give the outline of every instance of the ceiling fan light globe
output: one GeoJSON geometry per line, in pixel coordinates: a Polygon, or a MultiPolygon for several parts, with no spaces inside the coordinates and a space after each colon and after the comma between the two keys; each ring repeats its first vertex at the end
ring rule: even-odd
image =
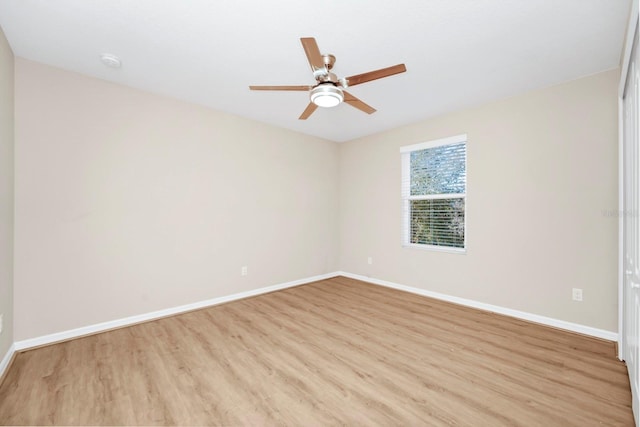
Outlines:
{"type": "Polygon", "coordinates": [[[311,102],[320,107],[327,108],[335,107],[341,103],[344,99],[343,93],[341,89],[331,84],[326,84],[315,87],[310,93],[311,102]]]}
{"type": "Polygon", "coordinates": [[[329,108],[337,106],[341,101],[337,96],[329,94],[320,94],[312,99],[313,103],[320,107],[329,108]]]}

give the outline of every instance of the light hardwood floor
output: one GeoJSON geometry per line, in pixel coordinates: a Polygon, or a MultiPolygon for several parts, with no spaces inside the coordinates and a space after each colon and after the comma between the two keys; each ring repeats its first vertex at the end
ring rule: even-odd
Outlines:
{"type": "Polygon", "coordinates": [[[28,351],[17,355],[0,389],[0,423],[22,425],[333,425],[594,426],[633,426],[626,367],[615,358],[615,344],[340,277],[28,351]]]}

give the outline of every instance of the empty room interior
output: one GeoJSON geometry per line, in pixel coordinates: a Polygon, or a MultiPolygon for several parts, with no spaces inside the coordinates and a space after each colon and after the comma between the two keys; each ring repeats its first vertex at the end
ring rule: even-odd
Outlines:
{"type": "Polygon", "coordinates": [[[4,0],[0,2],[0,425],[292,425],[635,426],[640,422],[640,56],[638,52],[639,0],[498,0],[323,2],[280,0],[265,2],[114,0],[4,0]]]}

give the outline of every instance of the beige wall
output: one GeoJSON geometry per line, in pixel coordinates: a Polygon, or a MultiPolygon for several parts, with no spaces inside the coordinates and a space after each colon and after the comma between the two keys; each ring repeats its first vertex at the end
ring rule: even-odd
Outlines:
{"type": "Polygon", "coordinates": [[[0,314],[3,314],[3,331],[0,335],[0,361],[4,356],[13,342],[13,235],[14,201],[14,56],[1,29],[0,31],[0,314]]]}
{"type": "Polygon", "coordinates": [[[349,272],[612,331],[617,331],[617,134],[617,91],[618,71],[614,70],[572,82],[425,121],[340,145],[340,268],[349,272]],[[465,255],[401,248],[400,146],[464,133],[468,133],[468,169],[467,228],[468,250],[465,255]],[[584,302],[571,301],[571,287],[584,288],[584,302]],[[373,265],[367,265],[367,256],[373,257],[373,265]]]}
{"type": "Polygon", "coordinates": [[[16,63],[15,244],[15,341],[339,270],[346,271],[616,332],[617,192],[616,71],[612,71],[339,145],[189,104],[18,59],[16,63]],[[463,133],[468,133],[468,252],[464,255],[404,249],[400,245],[400,146],[463,133]],[[584,303],[571,302],[571,287],[584,288],[584,303]],[[240,277],[240,266],[249,266],[249,276],[240,277]]]}
{"type": "Polygon", "coordinates": [[[20,340],[326,273],[337,269],[338,215],[338,148],[337,144],[184,103],[16,58],[16,103],[15,340],[20,340]],[[242,265],[248,266],[248,277],[239,276],[242,265]]]}

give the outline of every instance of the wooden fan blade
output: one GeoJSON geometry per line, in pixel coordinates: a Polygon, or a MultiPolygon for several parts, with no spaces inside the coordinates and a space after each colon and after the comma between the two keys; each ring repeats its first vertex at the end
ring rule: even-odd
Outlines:
{"type": "Polygon", "coordinates": [[[313,86],[303,85],[297,86],[249,86],[250,90],[281,91],[306,91],[310,90],[313,86]]]}
{"type": "Polygon", "coordinates": [[[393,66],[369,72],[348,77],[346,79],[349,87],[353,86],[374,80],[405,72],[406,72],[406,68],[404,64],[400,64],[393,66]]]}
{"type": "Polygon", "coordinates": [[[305,120],[317,109],[317,105],[311,102],[310,102],[299,118],[299,120],[305,120]]]}
{"type": "Polygon", "coordinates": [[[317,44],[315,38],[300,38],[307,57],[313,71],[324,68],[325,64],[317,44]]]}
{"type": "Polygon", "coordinates": [[[377,111],[375,109],[362,101],[351,94],[343,90],[344,98],[344,102],[368,114],[371,114],[377,111]]]}

